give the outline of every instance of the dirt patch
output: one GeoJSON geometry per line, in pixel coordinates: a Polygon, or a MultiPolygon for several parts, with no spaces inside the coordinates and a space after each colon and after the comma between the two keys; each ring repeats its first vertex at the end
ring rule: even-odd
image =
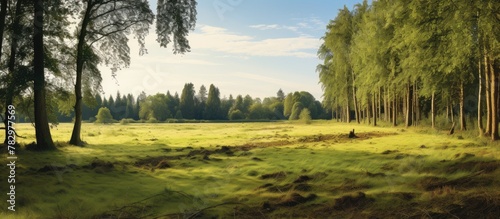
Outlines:
{"type": "Polygon", "coordinates": [[[260,179],[281,179],[285,178],[287,174],[285,172],[281,171],[279,172],[272,173],[268,174],[265,174],[261,175],[260,179]]]}
{"type": "Polygon", "coordinates": [[[452,180],[441,177],[435,177],[433,176],[429,177],[425,177],[418,181],[417,185],[426,191],[430,191],[446,187],[462,189],[486,186],[490,185],[494,181],[490,178],[478,176],[482,173],[480,172],[452,180]]]}
{"type": "Polygon", "coordinates": [[[469,161],[467,162],[463,162],[455,163],[451,165],[446,169],[446,173],[452,174],[458,171],[465,171],[474,172],[481,171],[485,173],[489,173],[493,172],[499,168],[500,166],[500,161],[469,161]]]}
{"type": "Polygon", "coordinates": [[[255,161],[263,161],[261,158],[255,157],[250,158],[255,161]]]}
{"type": "Polygon", "coordinates": [[[339,198],[335,199],[335,204],[332,209],[339,210],[349,210],[354,208],[356,209],[360,209],[364,208],[369,204],[375,201],[374,200],[374,199],[366,197],[365,193],[361,192],[359,192],[355,195],[346,195],[339,198]]]}
{"type": "Polygon", "coordinates": [[[415,198],[416,197],[416,193],[402,192],[396,192],[394,193],[390,193],[394,196],[398,198],[402,199],[406,201],[409,201],[415,198]]]}
{"type": "Polygon", "coordinates": [[[309,184],[303,183],[299,183],[301,184],[296,184],[293,189],[299,191],[308,192],[306,191],[311,191],[312,189],[312,188],[309,184]]]}
{"type": "Polygon", "coordinates": [[[463,200],[463,205],[452,205],[448,206],[449,212],[450,214],[454,215],[459,218],[497,218],[500,214],[500,198],[493,196],[479,196],[475,197],[469,197],[463,200]]]}
{"type": "Polygon", "coordinates": [[[369,177],[384,177],[387,175],[384,173],[376,173],[366,172],[366,175],[369,177]]]}
{"type": "Polygon", "coordinates": [[[164,169],[172,167],[172,165],[168,162],[169,158],[170,157],[164,156],[161,156],[157,157],[150,157],[142,159],[138,161],[136,161],[134,165],[137,167],[147,168],[160,169],[164,169]]]}
{"type": "Polygon", "coordinates": [[[64,172],[69,170],[71,168],[68,166],[60,166],[50,165],[46,165],[41,168],[35,171],[40,173],[55,172],[64,172]]]}
{"type": "Polygon", "coordinates": [[[104,161],[99,159],[97,159],[93,161],[88,165],[83,166],[83,168],[91,169],[98,173],[103,173],[112,171],[114,168],[114,164],[108,161],[104,161]]]}
{"type": "Polygon", "coordinates": [[[306,175],[302,175],[298,177],[293,183],[301,183],[314,179],[306,175]]]}
{"type": "Polygon", "coordinates": [[[371,186],[366,184],[358,184],[356,180],[355,179],[345,178],[343,182],[338,186],[334,187],[333,191],[334,193],[339,191],[342,192],[347,192],[359,190],[367,189],[371,188],[371,186]]]}
{"type": "Polygon", "coordinates": [[[306,202],[311,201],[317,198],[317,195],[315,194],[310,194],[306,197],[303,196],[297,193],[293,193],[290,195],[284,196],[281,202],[277,203],[277,205],[281,206],[292,207],[306,202]]]}
{"type": "Polygon", "coordinates": [[[386,150],[381,153],[382,154],[387,155],[385,154],[390,154],[395,153],[400,151],[397,150],[386,150]]]}
{"type": "Polygon", "coordinates": [[[275,193],[279,193],[286,192],[292,189],[293,187],[293,185],[291,184],[286,184],[284,185],[274,185],[267,188],[267,191],[275,193]]]}

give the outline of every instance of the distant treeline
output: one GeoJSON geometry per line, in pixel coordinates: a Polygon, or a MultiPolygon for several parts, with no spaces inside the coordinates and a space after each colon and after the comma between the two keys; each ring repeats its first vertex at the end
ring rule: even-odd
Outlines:
{"type": "MultiPolygon", "coordinates": [[[[272,120],[297,119],[303,109],[308,109],[312,119],[331,119],[331,113],[324,110],[321,103],[314,98],[309,92],[303,91],[298,91],[286,94],[280,89],[275,96],[267,97],[263,99],[257,98],[253,98],[249,95],[244,96],[240,95],[221,98],[220,93],[218,88],[211,84],[208,89],[202,84],[196,93],[193,83],[186,83],[180,96],[177,92],[173,94],[169,91],[152,95],[147,95],[144,91],[137,97],[131,94],[122,94],[118,92],[114,95],[103,97],[100,93],[90,98],[84,96],[84,103],[82,109],[82,114],[83,120],[94,122],[100,108],[105,107],[109,109],[114,120],[129,119],[147,121],[157,121],[161,122],[171,119],[204,120],[272,120]]],[[[58,109],[56,113],[59,122],[71,122],[74,114],[70,107],[69,110],[58,109]]]]}

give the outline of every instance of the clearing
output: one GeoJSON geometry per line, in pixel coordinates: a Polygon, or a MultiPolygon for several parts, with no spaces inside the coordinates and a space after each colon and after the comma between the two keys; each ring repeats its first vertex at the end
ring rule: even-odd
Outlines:
{"type": "MultiPolygon", "coordinates": [[[[158,124],[99,125],[83,124],[82,138],[89,144],[83,148],[60,143],[58,152],[33,152],[22,149],[18,150],[16,196],[16,210],[14,214],[7,210],[7,203],[2,201],[0,218],[257,218],[497,218],[500,213],[500,152],[498,143],[486,143],[478,139],[463,138],[460,133],[450,136],[437,131],[426,131],[416,128],[405,129],[388,127],[378,127],[322,121],[315,121],[309,125],[286,122],[250,123],[158,124]],[[354,128],[358,138],[348,138],[348,134],[354,128]]],[[[54,140],[62,142],[70,138],[72,124],[61,124],[52,130],[54,140]]],[[[35,139],[33,128],[27,124],[16,124],[17,133],[28,138],[17,140],[22,144],[28,144],[35,139]]],[[[3,165],[1,176],[7,177],[7,167],[3,165]]],[[[1,186],[1,193],[6,194],[7,186],[1,186]]]]}

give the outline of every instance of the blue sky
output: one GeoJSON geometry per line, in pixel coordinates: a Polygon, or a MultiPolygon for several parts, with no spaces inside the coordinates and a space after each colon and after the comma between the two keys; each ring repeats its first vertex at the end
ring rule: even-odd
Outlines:
{"type": "MultiPolygon", "coordinates": [[[[171,48],[159,48],[153,28],[146,40],[147,54],[139,57],[137,43],[132,39],[128,42],[131,49],[131,66],[117,72],[116,79],[112,78],[109,70],[105,67],[100,67],[103,74],[103,87],[106,96],[115,95],[118,89],[122,94],[131,93],[136,96],[143,90],[149,95],[157,93],[176,92],[180,94],[185,83],[192,82],[197,93],[200,86],[213,84],[218,87],[221,93],[221,98],[239,94],[262,98],[276,95],[280,88],[286,93],[297,91],[308,91],[318,99],[322,96],[321,86],[318,82],[318,75],[315,71],[317,65],[321,61],[317,58],[316,53],[326,29],[326,24],[335,17],[339,9],[345,5],[350,9],[361,0],[338,1],[333,0],[198,0],[198,12],[196,28],[188,37],[191,47],[191,52],[181,55],[173,55],[171,48]]],[[[151,8],[156,8],[156,4],[151,4],[151,8]]]]}

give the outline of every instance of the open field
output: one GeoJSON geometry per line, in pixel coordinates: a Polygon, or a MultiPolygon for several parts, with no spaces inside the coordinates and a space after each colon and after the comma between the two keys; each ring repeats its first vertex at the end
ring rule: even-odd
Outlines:
{"type": "MultiPolygon", "coordinates": [[[[59,151],[49,152],[18,151],[16,195],[16,214],[8,213],[6,201],[1,202],[0,218],[211,218],[216,215],[220,218],[497,218],[500,213],[500,147],[492,144],[488,145],[480,140],[459,137],[461,133],[450,136],[439,132],[385,127],[372,127],[354,124],[316,121],[309,125],[288,122],[197,124],[118,124],[106,125],[84,124],[82,138],[89,144],[85,147],[74,147],[59,142],[59,151]],[[349,139],[346,134],[354,128],[359,138],[349,139]]],[[[71,135],[72,124],[61,124],[51,131],[55,141],[66,142],[71,135]]],[[[21,144],[28,144],[34,140],[34,130],[29,124],[17,124],[16,129],[28,139],[17,139],[21,144]]],[[[8,176],[7,169],[3,164],[2,177],[8,176]]],[[[1,192],[5,194],[7,188],[2,185],[1,192]]]]}

